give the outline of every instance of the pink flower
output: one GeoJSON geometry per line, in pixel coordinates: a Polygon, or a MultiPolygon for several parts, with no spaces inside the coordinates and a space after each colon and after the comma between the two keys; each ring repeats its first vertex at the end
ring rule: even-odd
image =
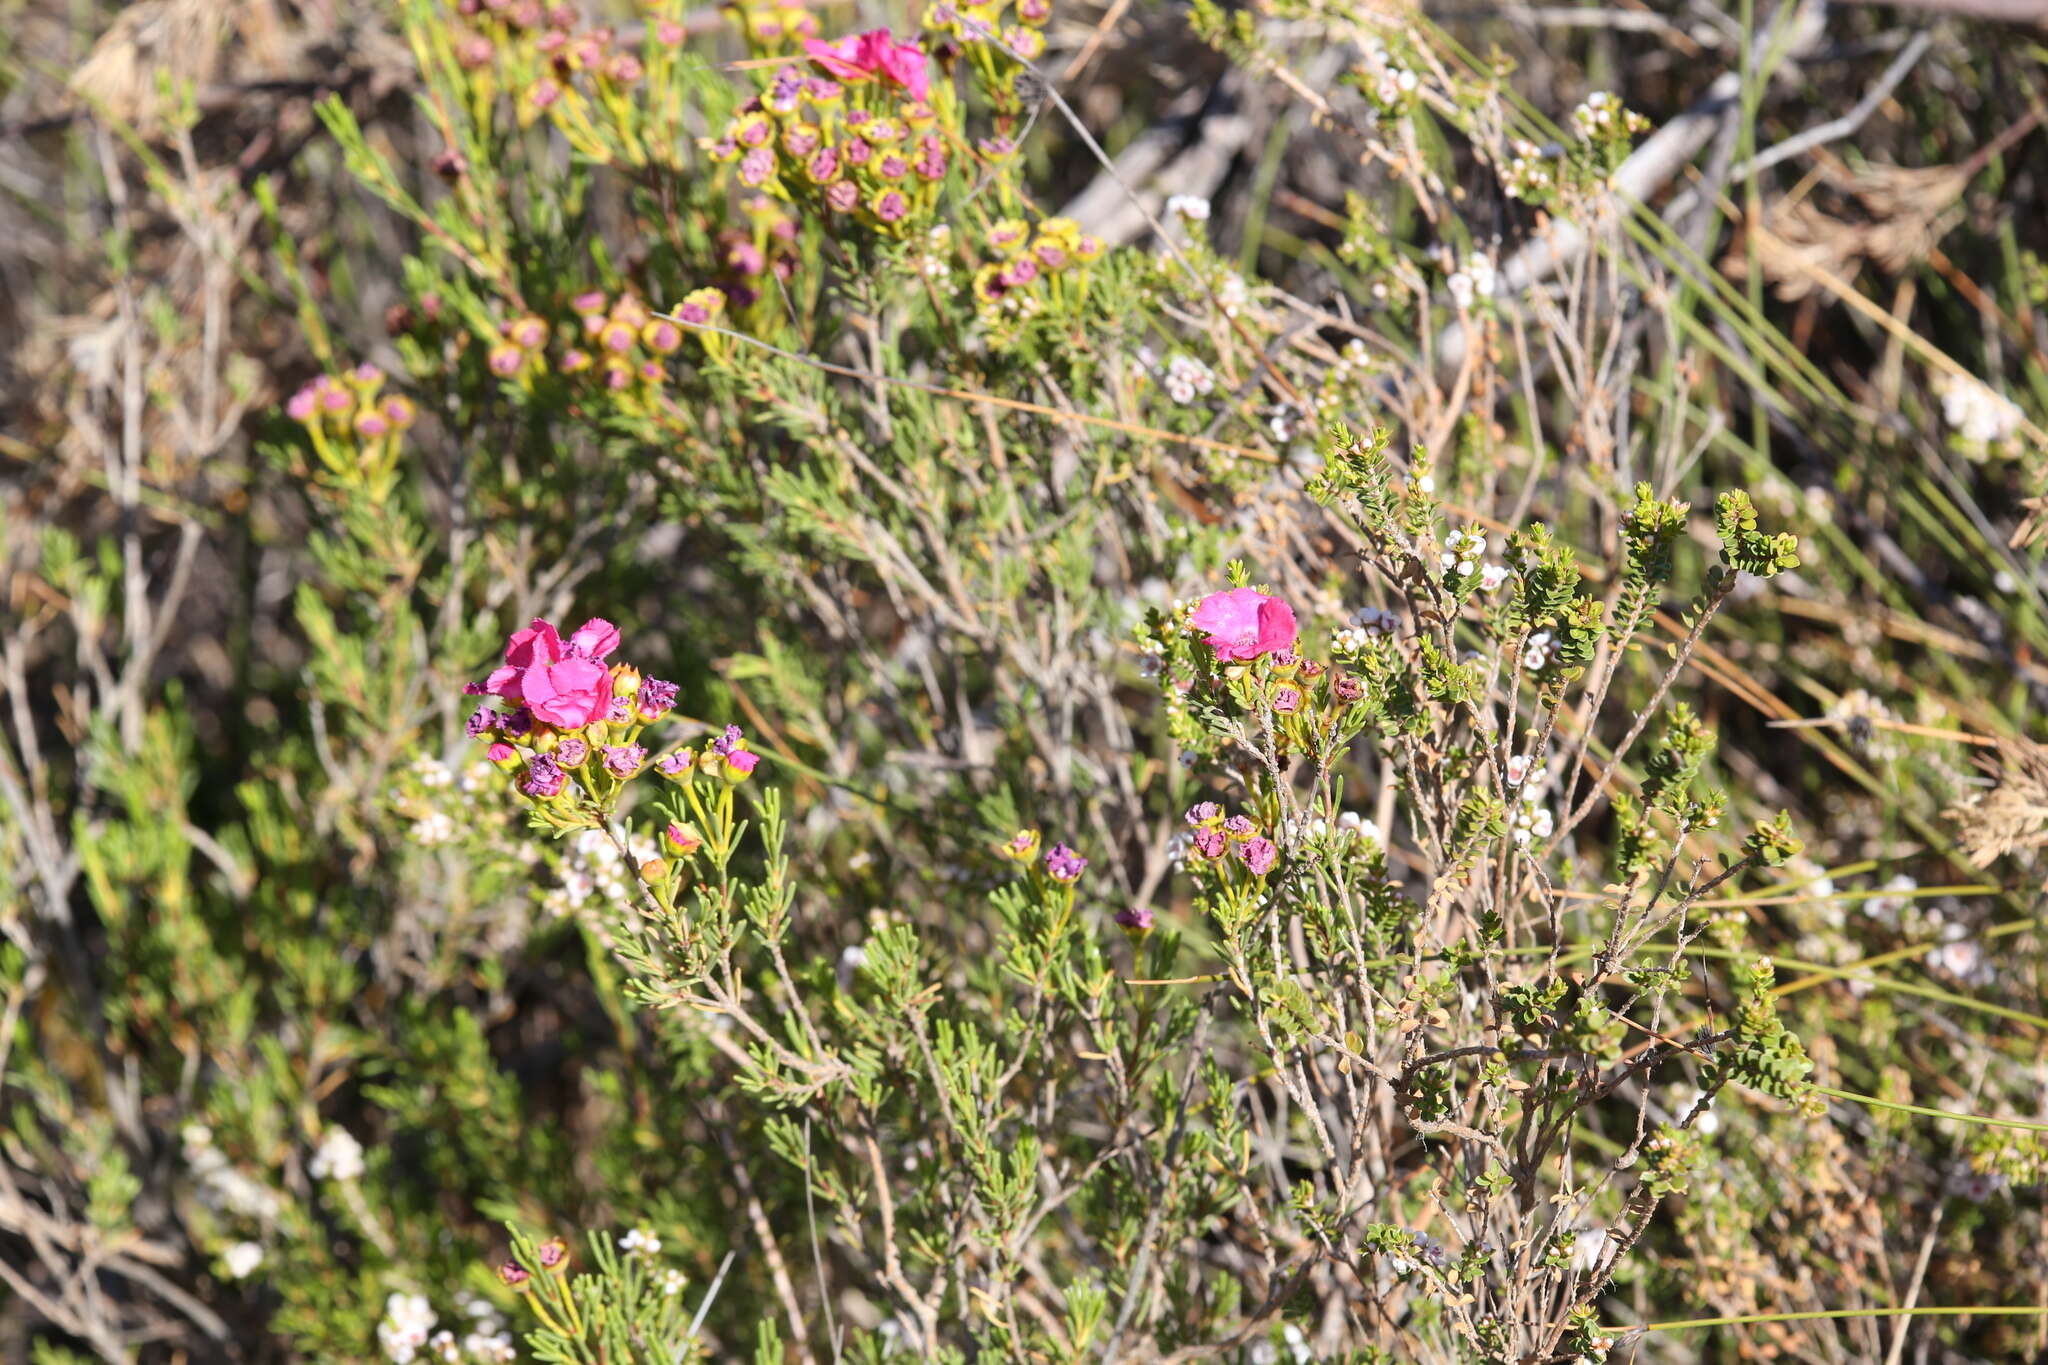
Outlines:
{"type": "Polygon", "coordinates": [[[1260,837],[1246,841],[1237,847],[1238,854],[1253,875],[1264,876],[1274,865],[1277,858],[1277,848],[1270,840],[1260,837]]]}
{"type": "Polygon", "coordinates": [[[881,76],[905,90],[913,100],[925,100],[929,91],[929,75],[926,54],[916,43],[896,43],[887,29],[877,29],[833,44],[814,39],[807,40],[804,45],[805,54],[838,80],[851,82],[881,76]]]}
{"type": "Polygon", "coordinates": [[[567,729],[578,729],[605,715],[611,700],[613,679],[601,660],[619,646],[620,634],[611,623],[595,618],[584,623],[565,643],[552,623],[538,619],[509,638],[504,665],[492,673],[480,691],[525,703],[536,719],[567,729]]]}
{"type": "Polygon", "coordinates": [[[609,670],[591,659],[573,658],[528,669],[520,680],[522,698],[538,719],[564,729],[580,729],[606,714],[611,699],[612,679],[609,670]]]}
{"type": "Polygon", "coordinates": [[[1289,650],[1297,639],[1298,627],[1292,608],[1282,600],[1247,588],[1240,588],[1204,597],[1190,617],[1190,623],[1207,636],[1206,641],[1220,661],[1250,661],[1272,652],[1289,650]]]}

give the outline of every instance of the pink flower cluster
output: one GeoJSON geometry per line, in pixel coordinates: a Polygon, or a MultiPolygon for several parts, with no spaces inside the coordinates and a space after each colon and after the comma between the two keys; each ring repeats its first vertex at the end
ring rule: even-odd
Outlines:
{"type": "Polygon", "coordinates": [[[1216,802],[1202,802],[1190,808],[1185,815],[1193,848],[1204,864],[1217,865],[1232,856],[1255,877],[1263,877],[1277,864],[1279,850],[1272,840],[1261,835],[1255,822],[1241,814],[1225,818],[1216,802]]]}
{"type": "Polygon", "coordinates": [[[326,434],[351,434],[368,442],[404,431],[415,423],[416,409],[412,401],[400,395],[381,395],[385,374],[379,367],[365,363],[342,376],[321,375],[299,388],[286,403],[287,416],[309,428],[316,437],[326,434]]]}
{"type": "Polygon", "coordinates": [[[820,206],[829,216],[850,215],[884,231],[899,232],[913,215],[931,210],[950,163],[949,143],[932,102],[928,62],[923,50],[913,43],[898,43],[884,30],[832,43],[806,42],[814,71],[782,66],[762,93],[744,104],[720,136],[701,139],[699,144],[715,164],[729,165],[741,186],[790,201],[820,206]]]}
{"type": "MultiPolygon", "coordinates": [[[[482,706],[467,721],[470,737],[490,741],[487,759],[516,775],[516,790],[535,801],[554,801],[576,777],[588,792],[606,793],[641,773],[648,764],[648,749],[638,741],[644,727],[670,714],[679,688],[664,679],[644,678],[631,665],[605,663],[621,644],[620,633],[610,622],[593,617],[565,638],[550,621],[538,619],[509,637],[501,664],[483,682],[466,685],[466,694],[501,698],[511,709],[482,706]]],[[[654,766],[664,775],[686,779],[700,767],[740,781],[752,772],[758,758],[744,751],[737,728],[732,726],[701,762],[684,753],[657,760],[654,766]]]]}

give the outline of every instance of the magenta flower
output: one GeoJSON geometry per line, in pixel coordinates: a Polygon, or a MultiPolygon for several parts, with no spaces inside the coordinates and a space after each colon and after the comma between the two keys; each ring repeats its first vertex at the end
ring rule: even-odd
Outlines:
{"type": "Polygon", "coordinates": [[[314,385],[308,384],[296,391],[286,406],[287,413],[293,420],[303,423],[308,423],[314,418],[318,410],[319,395],[314,385]]]}
{"type": "Polygon", "coordinates": [[[495,732],[499,722],[499,714],[493,707],[480,707],[467,718],[466,729],[469,738],[476,739],[495,732]]]}
{"type": "Polygon", "coordinates": [[[1225,853],[1228,840],[1220,829],[1212,827],[1204,827],[1193,831],[1192,840],[1195,848],[1203,857],[1213,860],[1221,858],[1225,853]]]}
{"type": "Polygon", "coordinates": [[[1348,702],[1360,700],[1364,694],[1364,687],[1362,681],[1354,675],[1344,674],[1334,678],[1331,685],[1332,693],[1340,700],[1348,702]]]}
{"type": "Polygon", "coordinates": [[[1115,922],[1134,936],[1140,936],[1152,930],[1154,919],[1154,913],[1150,907],[1141,905],[1129,907],[1119,911],[1115,917],[1115,922]]]}
{"type": "Polygon", "coordinates": [[[1273,711],[1280,714],[1290,714],[1299,710],[1303,699],[1300,690],[1292,686],[1284,685],[1274,690],[1269,700],[1273,711]]]}
{"type": "Polygon", "coordinates": [[[902,88],[915,100],[924,100],[929,92],[928,64],[925,52],[915,43],[896,43],[887,29],[878,29],[831,44],[811,38],[804,43],[805,53],[829,74],[843,82],[856,82],[879,76],[902,88]]]}
{"type": "Polygon", "coordinates": [[[605,766],[614,774],[620,777],[631,777],[639,771],[646,758],[646,748],[637,744],[607,747],[604,757],[605,766]]]}
{"type": "Polygon", "coordinates": [[[1079,880],[1089,861],[1065,843],[1059,843],[1048,851],[1045,860],[1046,872],[1053,880],[1064,883],[1073,883],[1079,880]]]}
{"type": "Polygon", "coordinates": [[[671,777],[686,777],[695,767],[695,757],[688,750],[679,750],[666,755],[656,761],[655,767],[661,775],[671,777]]]}
{"type": "Polygon", "coordinates": [[[1248,838],[1256,833],[1258,827],[1247,817],[1241,814],[1230,817],[1223,822],[1223,829],[1231,837],[1237,839],[1248,838]]]}
{"type": "Polygon", "coordinates": [[[664,680],[650,678],[642,680],[636,698],[638,712],[642,719],[649,721],[657,720],[673,707],[678,691],[677,685],[664,680]]]}
{"type": "Polygon", "coordinates": [[[733,780],[742,780],[750,776],[758,764],[760,756],[745,749],[738,749],[725,756],[726,775],[733,780]]]}
{"type": "Polygon", "coordinates": [[[581,765],[589,756],[589,744],[583,739],[576,736],[565,736],[558,743],[553,753],[556,762],[565,767],[575,767],[581,765]]]}
{"type": "Polygon", "coordinates": [[[550,755],[540,754],[531,759],[519,784],[520,790],[528,796],[540,799],[551,799],[561,791],[566,781],[566,774],[550,755]]]}
{"type": "Polygon", "coordinates": [[[1190,624],[1207,635],[1206,641],[1220,661],[1249,661],[1267,654],[1291,649],[1299,632],[1294,612],[1285,602],[1247,587],[1205,596],[1190,616],[1190,624]]]}
{"type": "Polygon", "coordinates": [[[718,739],[712,742],[710,747],[713,752],[722,756],[731,754],[735,751],[743,748],[744,739],[741,727],[729,724],[718,739]]]}
{"type": "Polygon", "coordinates": [[[503,769],[519,761],[518,750],[508,744],[501,741],[490,744],[486,753],[487,760],[503,769]]]}
{"type": "Polygon", "coordinates": [[[514,633],[507,645],[504,665],[493,672],[482,687],[484,692],[524,703],[536,719],[566,729],[579,729],[606,714],[611,700],[611,674],[600,661],[619,645],[619,632],[609,623],[593,617],[564,642],[552,624],[537,618],[529,627],[514,633]]]}
{"type": "Polygon", "coordinates": [[[1222,817],[1221,807],[1213,801],[1204,801],[1191,806],[1185,814],[1185,821],[1192,827],[1200,827],[1219,821],[1222,817]]]}
{"type": "Polygon", "coordinates": [[[1261,837],[1248,840],[1237,847],[1238,855],[1254,875],[1263,876],[1275,865],[1278,850],[1271,840],[1261,837]]]}

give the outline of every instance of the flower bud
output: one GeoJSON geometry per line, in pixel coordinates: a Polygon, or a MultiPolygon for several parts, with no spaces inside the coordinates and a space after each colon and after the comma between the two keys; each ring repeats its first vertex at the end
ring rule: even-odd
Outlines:
{"type": "Polygon", "coordinates": [[[527,1292],[531,1276],[530,1272],[515,1260],[506,1260],[497,1269],[497,1276],[501,1283],[517,1292],[527,1292]]]}
{"type": "Polygon", "coordinates": [[[728,782],[738,783],[747,780],[751,775],[760,760],[758,755],[743,749],[738,749],[725,756],[723,774],[728,782]]]}
{"type": "Polygon", "coordinates": [[[702,838],[692,826],[672,822],[666,826],[664,837],[667,848],[674,856],[685,857],[693,855],[702,845],[702,838]]]}
{"type": "Polygon", "coordinates": [[[666,879],[668,866],[659,858],[644,860],[638,867],[638,873],[642,881],[649,884],[656,884],[666,879]]]}
{"type": "Polygon", "coordinates": [[[520,760],[518,751],[511,745],[501,741],[490,744],[486,754],[487,760],[502,769],[509,769],[518,765],[520,760]]]}
{"type": "Polygon", "coordinates": [[[1117,913],[1114,920],[1134,941],[1142,938],[1152,930],[1154,919],[1154,914],[1150,906],[1129,906],[1117,913]]]}
{"type": "Polygon", "coordinates": [[[566,1271],[569,1259],[569,1249],[565,1240],[558,1236],[549,1238],[537,1248],[537,1258],[542,1268],[554,1273],[562,1273],[566,1271]]]}

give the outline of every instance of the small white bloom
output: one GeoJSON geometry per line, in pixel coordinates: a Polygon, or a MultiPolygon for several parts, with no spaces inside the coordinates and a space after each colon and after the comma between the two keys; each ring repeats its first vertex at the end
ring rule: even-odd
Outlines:
{"type": "Polygon", "coordinates": [[[1526,780],[1533,762],[1532,755],[1518,754],[1509,757],[1505,766],[1505,780],[1509,786],[1519,786],[1526,780]]]}
{"type": "Polygon", "coordinates": [[[1506,581],[1510,572],[1505,565],[1489,561],[1482,566],[1480,572],[1480,586],[1483,591],[1491,593],[1499,589],[1506,581]]]}
{"type": "Polygon", "coordinates": [[[1206,198],[1184,194],[1175,194],[1166,200],[1166,212],[1172,216],[1177,216],[1192,222],[1205,222],[1211,217],[1211,204],[1206,198]]]}
{"type": "Polygon", "coordinates": [[[1459,310],[1469,309],[1475,296],[1475,282],[1469,274],[1461,270],[1449,276],[1448,289],[1459,310]]]}
{"type": "Polygon", "coordinates": [[[245,1278],[254,1272],[264,1260],[264,1250],[258,1243],[243,1241],[230,1246],[222,1256],[223,1265],[229,1277],[237,1280],[245,1278]]]}
{"type": "Polygon", "coordinates": [[[658,1254],[661,1244],[659,1238],[649,1230],[636,1227],[619,1239],[618,1245],[620,1250],[629,1255],[637,1254],[650,1257],[658,1254]]]}
{"type": "Polygon", "coordinates": [[[1976,379],[1964,376],[1946,376],[1937,382],[1936,390],[1941,397],[1945,422],[1964,442],[1988,446],[2002,444],[2016,433],[2022,420],[2020,408],[1976,379]]]}
{"type": "Polygon", "coordinates": [[[359,1179],[366,1171],[362,1145],[345,1129],[338,1126],[327,1129],[309,1164],[309,1172],[316,1179],[329,1179],[344,1181],[359,1179]]]}

